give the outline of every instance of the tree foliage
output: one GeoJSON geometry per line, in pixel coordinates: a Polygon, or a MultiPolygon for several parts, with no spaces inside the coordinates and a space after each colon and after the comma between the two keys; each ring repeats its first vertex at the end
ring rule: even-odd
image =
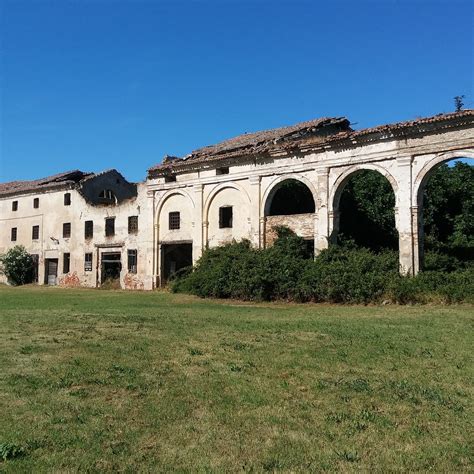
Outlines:
{"type": "Polygon", "coordinates": [[[33,276],[33,258],[22,245],[18,245],[8,250],[5,254],[0,255],[0,262],[2,265],[3,272],[11,283],[15,285],[20,285],[32,282],[33,276]]]}

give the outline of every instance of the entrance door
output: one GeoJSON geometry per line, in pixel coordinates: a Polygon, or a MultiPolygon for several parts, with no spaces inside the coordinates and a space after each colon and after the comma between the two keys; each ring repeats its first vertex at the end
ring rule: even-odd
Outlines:
{"type": "Polygon", "coordinates": [[[121,253],[117,252],[105,252],[101,254],[101,285],[107,281],[112,282],[120,279],[120,273],[122,268],[121,259],[121,253]]]}
{"type": "Polygon", "coordinates": [[[56,285],[57,283],[58,261],[58,259],[46,259],[45,283],[49,285],[56,285]]]}
{"type": "Polygon", "coordinates": [[[161,281],[162,285],[166,283],[172,275],[183,268],[192,266],[192,243],[181,243],[177,244],[161,244],[161,260],[162,264],[161,281]]]}

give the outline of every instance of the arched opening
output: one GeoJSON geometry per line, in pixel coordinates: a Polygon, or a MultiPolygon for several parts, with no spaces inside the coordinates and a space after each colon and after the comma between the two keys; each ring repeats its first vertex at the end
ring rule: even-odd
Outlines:
{"type": "Polygon", "coordinates": [[[267,200],[268,204],[266,207],[266,216],[291,215],[311,213],[315,213],[315,202],[311,190],[303,183],[295,179],[287,179],[275,186],[267,200]]]}
{"type": "Polygon", "coordinates": [[[265,219],[265,246],[273,243],[277,236],[276,228],[284,226],[288,228],[307,242],[309,254],[314,254],[314,224],[315,202],[312,191],[306,184],[299,180],[289,178],[280,182],[273,187],[266,200],[264,209],[265,219]]]}
{"type": "Polygon", "coordinates": [[[336,193],[334,202],[335,220],[333,240],[341,244],[367,248],[376,251],[388,249],[394,250],[398,249],[398,234],[395,221],[395,193],[389,180],[379,172],[374,170],[363,169],[353,172],[343,181],[336,193]]]}
{"type": "Polygon", "coordinates": [[[457,158],[445,161],[432,167],[423,177],[418,190],[418,234],[420,269],[450,271],[464,267],[474,262],[474,158],[457,158]]]}

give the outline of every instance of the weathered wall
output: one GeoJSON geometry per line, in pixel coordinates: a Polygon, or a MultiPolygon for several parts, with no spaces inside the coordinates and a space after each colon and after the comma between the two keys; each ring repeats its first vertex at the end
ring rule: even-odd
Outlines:
{"type": "Polygon", "coordinates": [[[269,216],[265,217],[265,246],[272,245],[277,237],[277,234],[275,228],[279,226],[284,226],[292,230],[297,235],[306,239],[314,239],[314,221],[315,217],[314,213],[308,213],[306,214],[289,215],[269,216]]]}

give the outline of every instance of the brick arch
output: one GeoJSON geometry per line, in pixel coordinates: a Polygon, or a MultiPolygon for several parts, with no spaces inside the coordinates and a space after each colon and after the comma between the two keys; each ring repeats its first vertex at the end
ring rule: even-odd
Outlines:
{"type": "Polygon", "coordinates": [[[193,199],[190,194],[183,190],[170,190],[165,193],[157,203],[155,213],[156,218],[155,220],[156,224],[159,224],[159,220],[161,216],[161,212],[165,203],[172,197],[178,195],[182,196],[190,200],[190,201],[194,210],[195,206],[195,203],[193,199]]]}
{"type": "Polygon", "coordinates": [[[313,200],[315,204],[315,209],[316,211],[317,194],[316,190],[311,181],[307,178],[300,174],[285,174],[274,179],[267,187],[265,191],[261,200],[261,208],[264,212],[264,216],[267,216],[269,213],[269,209],[271,205],[272,199],[280,187],[285,181],[292,180],[298,181],[305,185],[310,191],[313,197],[313,200]]]}
{"type": "Polygon", "coordinates": [[[341,196],[348,181],[357,172],[366,170],[378,172],[388,180],[391,186],[395,196],[395,208],[397,208],[398,198],[398,186],[397,181],[389,171],[382,166],[375,164],[361,164],[359,165],[355,165],[346,170],[339,175],[336,180],[330,191],[329,200],[329,211],[331,212],[338,211],[341,196]]]}
{"type": "Polygon", "coordinates": [[[467,158],[474,159],[474,149],[466,149],[443,153],[437,155],[426,163],[417,175],[414,181],[413,188],[413,198],[415,201],[414,205],[422,206],[423,192],[425,186],[429,178],[440,164],[450,161],[454,159],[467,158]]]}
{"type": "Polygon", "coordinates": [[[233,189],[239,191],[246,199],[248,203],[249,207],[249,214],[250,212],[251,200],[249,195],[243,187],[236,183],[222,183],[214,188],[206,200],[204,206],[203,219],[204,223],[208,221],[208,216],[210,207],[215,197],[222,191],[226,189],[233,189]]]}

